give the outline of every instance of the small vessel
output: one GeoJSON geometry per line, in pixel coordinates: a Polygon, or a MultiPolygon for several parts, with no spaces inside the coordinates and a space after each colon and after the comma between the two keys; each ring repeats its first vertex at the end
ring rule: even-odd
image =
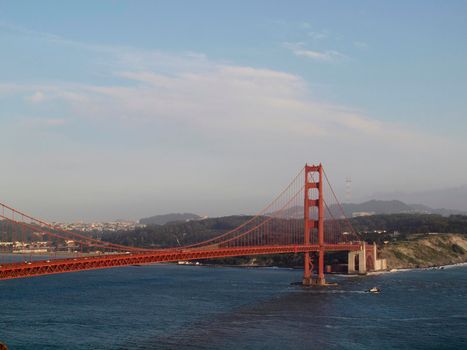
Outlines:
{"type": "Polygon", "coordinates": [[[381,292],[380,288],[376,287],[373,287],[368,290],[369,293],[373,293],[376,294],[381,292]]]}

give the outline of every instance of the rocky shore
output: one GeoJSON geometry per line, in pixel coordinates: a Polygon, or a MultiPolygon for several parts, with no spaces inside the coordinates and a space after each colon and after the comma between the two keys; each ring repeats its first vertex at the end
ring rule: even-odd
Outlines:
{"type": "Polygon", "coordinates": [[[423,268],[439,266],[450,265],[467,262],[467,236],[459,234],[433,234],[421,236],[413,235],[409,240],[388,243],[381,248],[381,256],[387,259],[388,269],[400,269],[423,268]]]}

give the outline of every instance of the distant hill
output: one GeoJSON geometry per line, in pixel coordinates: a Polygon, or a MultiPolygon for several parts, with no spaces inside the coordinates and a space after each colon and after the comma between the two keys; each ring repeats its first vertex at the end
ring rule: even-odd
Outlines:
{"type": "Polygon", "coordinates": [[[465,211],[450,209],[441,208],[437,209],[434,209],[428,206],[419,204],[410,204],[411,207],[419,213],[436,214],[444,216],[457,215],[467,215],[467,212],[465,211]]]}
{"type": "Polygon", "coordinates": [[[170,214],[157,215],[146,218],[143,218],[139,220],[140,223],[146,225],[164,225],[170,222],[184,222],[194,220],[198,220],[202,218],[199,215],[191,213],[168,213],[170,214]]]}
{"type": "MultiPolygon", "coordinates": [[[[383,214],[411,213],[417,212],[415,209],[401,201],[395,200],[384,201],[382,200],[371,200],[361,203],[344,203],[341,205],[343,209],[346,216],[349,217],[355,216],[359,214],[365,214],[365,213],[374,215],[383,214]]],[[[331,206],[330,208],[334,213],[338,212],[338,208],[331,206]]]]}
{"type": "Polygon", "coordinates": [[[463,186],[416,192],[408,193],[410,192],[399,192],[377,193],[373,194],[372,197],[384,200],[388,200],[396,198],[406,203],[422,203],[432,208],[445,208],[454,209],[461,212],[467,212],[467,185],[463,185],[463,186]]]}
{"type": "MultiPolygon", "coordinates": [[[[428,206],[420,204],[407,204],[398,200],[371,200],[359,204],[353,203],[344,203],[341,205],[344,211],[346,217],[350,217],[362,215],[398,214],[436,214],[444,216],[455,215],[465,215],[466,213],[458,210],[440,209],[434,209],[428,206]]],[[[330,209],[335,217],[341,217],[342,213],[341,209],[335,206],[331,206],[330,209]]]]}
{"type": "Polygon", "coordinates": [[[134,231],[105,232],[101,240],[132,246],[149,247],[160,247],[164,248],[191,244],[206,240],[233,229],[247,221],[252,216],[243,216],[238,215],[215,218],[208,218],[201,220],[188,220],[175,222],[173,221],[163,225],[149,225],[145,227],[137,227],[134,231]]]}
{"type": "MultiPolygon", "coordinates": [[[[371,200],[361,203],[343,203],[339,206],[334,204],[329,205],[329,210],[334,218],[342,218],[342,210],[347,218],[357,217],[357,216],[380,215],[403,214],[435,214],[444,216],[457,215],[467,215],[467,213],[462,211],[446,209],[434,209],[428,206],[420,204],[407,204],[398,200],[371,200]]],[[[303,206],[295,206],[281,211],[279,216],[284,217],[288,217],[299,218],[303,216],[303,206]]],[[[277,213],[271,212],[271,213],[264,214],[270,216],[277,215],[277,213]]]]}

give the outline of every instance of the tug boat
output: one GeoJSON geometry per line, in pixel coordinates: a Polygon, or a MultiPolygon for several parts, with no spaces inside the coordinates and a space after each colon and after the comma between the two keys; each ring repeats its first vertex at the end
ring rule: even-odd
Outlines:
{"type": "Polygon", "coordinates": [[[374,287],[370,288],[367,292],[371,293],[376,294],[380,293],[382,291],[377,287],[374,287]]]}

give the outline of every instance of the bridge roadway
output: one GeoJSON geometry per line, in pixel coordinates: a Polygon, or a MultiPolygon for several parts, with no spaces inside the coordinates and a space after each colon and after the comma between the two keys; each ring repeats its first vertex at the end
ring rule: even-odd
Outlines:
{"type": "MultiPolygon", "coordinates": [[[[0,267],[0,280],[73,272],[87,270],[100,269],[133,265],[151,264],[156,263],[195,260],[227,257],[257,255],[294,253],[315,252],[320,250],[319,244],[311,244],[309,245],[286,245],[252,246],[225,248],[220,248],[214,245],[200,248],[180,249],[167,249],[137,253],[131,252],[123,254],[119,253],[106,255],[47,260],[41,261],[2,264],[0,267]]],[[[324,251],[353,251],[360,250],[362,246],[360,242],[353,243],[333,244],[324,244],[324,251]]]]}

